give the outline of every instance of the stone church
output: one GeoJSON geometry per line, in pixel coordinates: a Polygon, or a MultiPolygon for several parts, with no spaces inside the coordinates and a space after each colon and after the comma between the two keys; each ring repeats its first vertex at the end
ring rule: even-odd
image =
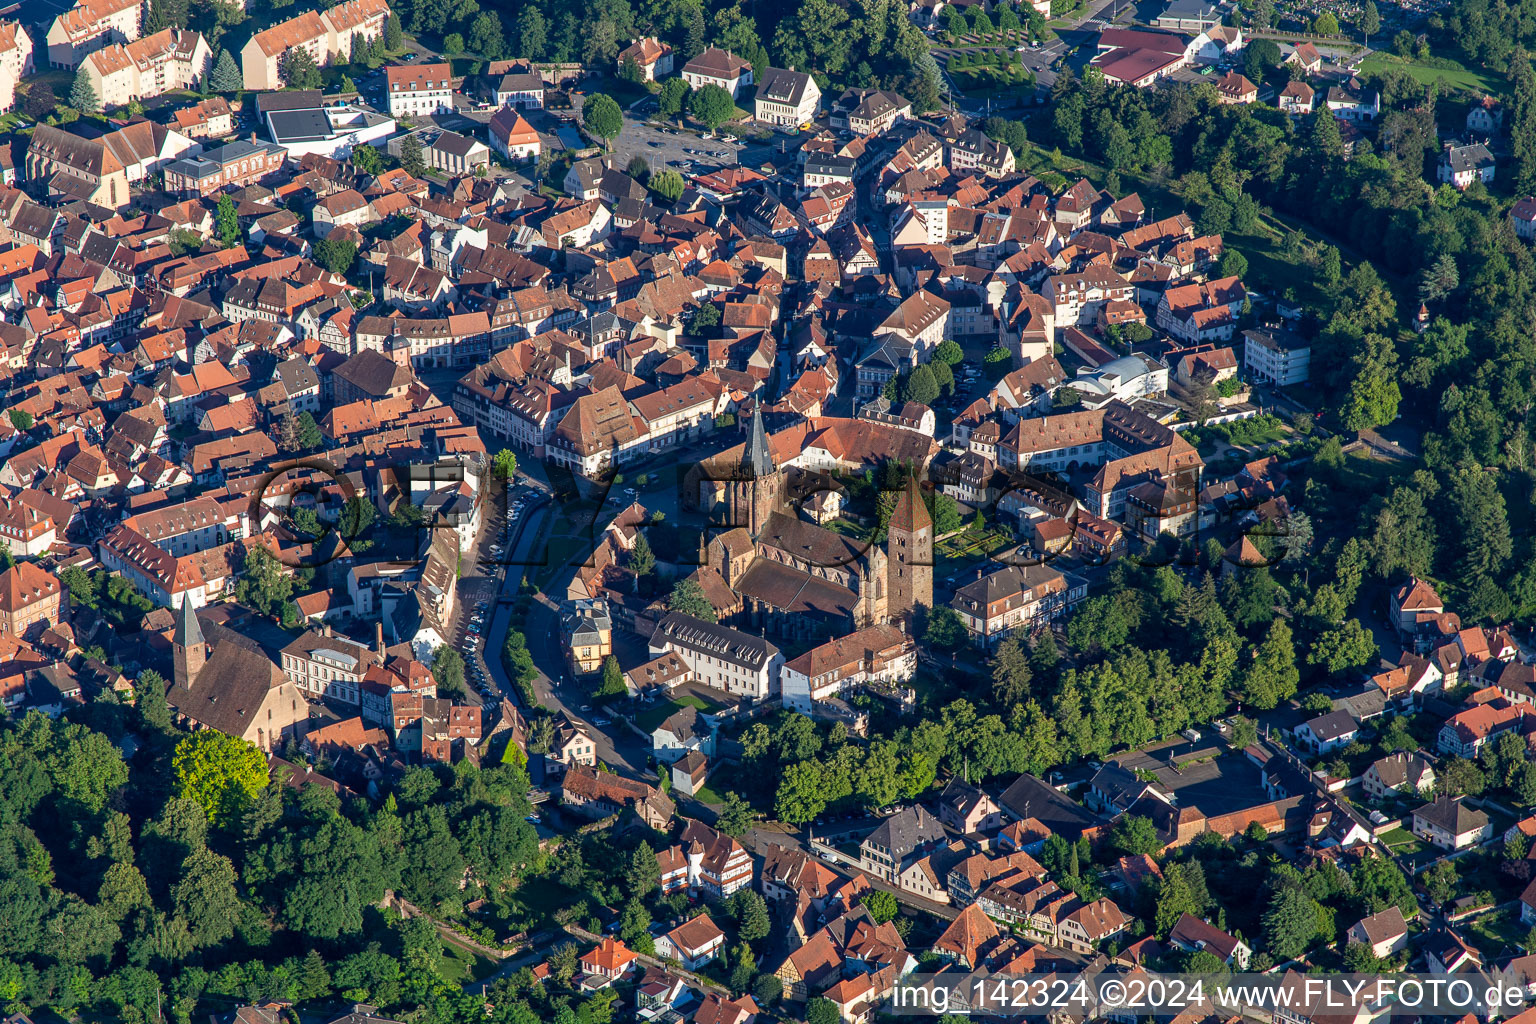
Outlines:
{"type": "Polygon", "coordinates": [[[786,472],[774,461],[759,412],[754,415],[750,436],[738,466],[728,480],[715,481],[722,491],[725,531],[715,534],[707,544],[705,573],[715,571],[741,602],[740,624],[757,627],[770,634],[793,638],[842,635],[867,626],[905,620],[919,607],[932,607],[933,526],[916,480],[910,478],[892,513],[884,548],[800,518],[788,500],[786,472]]]}

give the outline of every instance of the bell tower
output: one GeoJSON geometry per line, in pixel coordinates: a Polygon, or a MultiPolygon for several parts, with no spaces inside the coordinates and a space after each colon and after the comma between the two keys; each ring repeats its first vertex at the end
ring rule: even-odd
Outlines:
{"type": "Polygon", "coordinates": [[[735,478],[731,482],[731,525],[744,527],[755,540],[771,512],[779,509],[782,482],[767,442],[760,402],[754,411],[749,439],[735,478]]]}
{"type": "Polygon", "coordinates": [[[184,594],[175,631],[173,635],[174,683],[178,688],[189,688],[195,681],[196,677],[206,662],[207,652],[206,643],[189,594],[184,594]]]}
{"type": "Polygon", "coordinates": [[[931,609],[933,602],[933,525],[915,477],[909,477],[893,511],[888,526],[886,569],[888,582],[888,612],[891,619],[903,618],[911,614],[917,606],[931,609]]]}

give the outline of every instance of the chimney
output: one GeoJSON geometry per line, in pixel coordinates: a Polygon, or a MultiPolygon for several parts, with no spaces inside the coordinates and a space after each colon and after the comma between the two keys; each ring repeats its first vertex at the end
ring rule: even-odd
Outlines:
{"type": "Polygon", "coordinates": [[[376,623],[375,636],[375,650],[381,657],[384,653],[385,649],[382,619],[376,623]]]}

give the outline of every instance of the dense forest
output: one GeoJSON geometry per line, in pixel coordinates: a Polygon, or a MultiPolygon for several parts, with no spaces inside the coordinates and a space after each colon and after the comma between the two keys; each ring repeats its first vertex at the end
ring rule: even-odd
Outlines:
{"type": "MultiPolygon", "coordinates": [[[[497,900],[539,856],[528,804],[528,778],[519,764],[409,768],[381,804],[341,795],[322,785],[269,785],[266,757],[254,747],[216,732],[181,733],[171,726],[162,681],[152,671],[141,676],[137,704],[120,703],[110,692],[61,721],[35,713],[0,724],[0,1004],[5,1010],[49,1008],[66,1017],[181,1020],[257,998],[360,1000],[383,1006],[432,1006],[430,1020],[483,1020],[479,998],[470,1003],[438,973],[439,942],[434,925],[379,909],[388,890],[435,914],[455,918],[472,899],[497,900]]],[[[492,1019],[530,1022],[550,1018],[509,996],[492,1019]]]]}

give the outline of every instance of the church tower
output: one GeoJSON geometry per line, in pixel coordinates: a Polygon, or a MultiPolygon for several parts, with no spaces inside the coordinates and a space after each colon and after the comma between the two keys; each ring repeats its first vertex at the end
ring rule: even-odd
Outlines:
{"type": "Polygon", "coordinates": [[[754,412],[749,439],[735,478],[731,482],[730,498],[731,525],[745,528],[752,537],[756,538],[771,513],[779,509],[782,482],[768,445],[759,402],[754,412]]]}
{"type": "Polygon", "coordinates": [[[173,635],[174,683],[177,687],[186,688],[191,686],[205,663],[207,656],[206,642],[190,598],[190,594],[184,594],[175,631],[173,635]]]}
{"type": "Polygon", "coordinates": [[[931,609],[933,602],[933,525],[916,479],[909,477],[904,492],[899,496],[889,522],[887,543],[888,613],[892,619],[906,617],[918,606],[931,609]]]}

